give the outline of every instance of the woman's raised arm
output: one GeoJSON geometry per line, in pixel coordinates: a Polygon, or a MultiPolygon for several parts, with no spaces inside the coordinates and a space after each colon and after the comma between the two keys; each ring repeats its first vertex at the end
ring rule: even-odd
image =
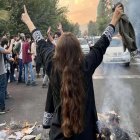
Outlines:
{"type": "Polygon", "coordinates": [[[53,55],[54,49],[53,47],[48,46],[45,40],[44,39],[44,38],[39,30],[37,29],[36,28],[34,24],[30,18],[25,5],[24,6],[24,13],[22,13],[22,17],[21,18],[24,23],[25,23],[32,34],[33,37],[37,44],[37,53],[38,57],[40,57],[44,66],[45,66],[46,71],[49,77],[50,74],[51,68],[51,63],[53,55]]]}
{"type": "Polygon", "coordinates": [[[24,13],[22,13],[22,18],[21,16],[22,21],[26,24],[30,32],[31,32],[36,29],[35,25],[34,24],[30,18],[25,5],[24,6],[24,13]]]}

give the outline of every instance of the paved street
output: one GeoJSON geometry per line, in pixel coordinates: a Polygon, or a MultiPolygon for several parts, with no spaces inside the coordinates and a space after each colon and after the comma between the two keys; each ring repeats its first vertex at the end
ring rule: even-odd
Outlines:
{"type": "Polygon", "coordinates": [[[129,68],[127,68],[120,66],[101,66],[98,70],[97,68],[96,74],[92,77],[94,77],[94,84],[96,103],[98,112],[104,112],[110,110],[115,110],[121,117],[123,127],[125,125],[128,129],[134,130],[138,132],[140,132],[140,110],[139,112],[140,105],[140,101],[139,103],[140,97],[140,65],[133,65],[129,68]],[[130,126],[130,128],[129,128],[126,126],[130,126]]]}
{"type": "Polygon", "coordinates": [[[7,113],[8,114],[2,115],[0,117],[0,122],[3,122],[4,120],[8,122],[12,119],[16,120],[17,121],[23,121],[36,122],[34,121],[41,122],[42,120],[45,103],[47,92],[47,88],[42,88],[41,85],[42,84],[41,81],[43,79],[37,79],[37,81],[38,85],[34,87],[23,85],[25,84],[19,84],[13,83],[9,84],[8,88],[10,93],[12,97],[12,98],[6,101],[6,105],[13,110],[7,113]]]}
{"type": "MultiPolygon", "coordinates": [[[[124,123],[124,125],[130,124],[132,129],[133,125],[135,129],[135,130],[139,132],[140,132],[140,110],[139,112],[140,105],[139,101],[140,97],[140,65],[139,63],[137,64],[132,64],[129,68],[122,66],[105,65],[101,65],[96,71],[93,77],[94,81],[94,85],[96,102],[98,112],[103,112],[109,110],[114,110],[120,114],[124,123]]],[[[37,79],[38,86],[34,87],[28,87],[23,84],[10,83],[8,86],[9,91],[12,96],[12,98],[6,101],[6,105],[10,108],[12,108],[12,111],[8,112],[7,114],[3,115],[0,116],[0,123],[4,122],[4,121],[8,122],[12,119],[13,121],[13,119],[17,121],[28,121],[33,123],[37,121],[37,122],[41,123],[42,121],[43,114],[45,103],[47,92],[47,88],[43,88],[41,87],[42,81],[41,77],[40,79],[37,79]]]]}

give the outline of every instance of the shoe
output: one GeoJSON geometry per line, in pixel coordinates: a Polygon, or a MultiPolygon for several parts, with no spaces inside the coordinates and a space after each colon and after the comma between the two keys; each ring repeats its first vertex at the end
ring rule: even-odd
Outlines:
{"type": "Polygon", "coordinates": [[[10,84],[11,83],[16,81],[15,77],[14,79],[10,80],[10,84]]]}
{"type": "Polygon", "coordinates": [[[34,80],[31,84],[33,86],[37,86],[37,84],[34,80]]]}
{"type": "Polygon", "coordinates": [[[47,84],[43,83],[42,86],[42,88],[46,88],[47,86],[47,84]]]}
{"type": "Polygon", "coordinates": [[[13,97],[9,94],[7,94],[5,98],[5,99],[9,99],[13,97]]]}
{"type": "Polygon", "coordinates": [[[10,111],[10,109],[0,109],[0,115],[6,114],[6,113],[10,111]]]}
{"type": "Polygon", "coordinates": [[[0,115],[2,115],[6,113],[6,111],[1,109],[0,110],[0,115]]]}
{"type": "Polygon", "coordinates": [[[25,81],[19,81],[18,79],[17,84],[21,83],[25,83],[25,81]]]}
{"type": "Polygon", "coordinates": [[[40,78],[40,76],[41,75],[37,74],[37,78],[40,78]]]}
{"type": "Polygon", "coordinates": [[[26,86],[29,86],[30,85],[30,81],[27,81],[26,86]]]}

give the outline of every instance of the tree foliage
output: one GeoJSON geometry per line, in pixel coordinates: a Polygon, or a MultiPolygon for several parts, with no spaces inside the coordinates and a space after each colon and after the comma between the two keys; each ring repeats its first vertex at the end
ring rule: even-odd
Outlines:
{"type": "Polygon", "coordinates": [[[63,30],[66,32],[74,32],[74,25],[71,23],[70,22],[67,18],[66,15],[61,15],[59,20],[63,26],[63,30]]]}
{"type": "Polygon", "coordinates": [[[0,31],[4,30],[5,31],[9,32],[12,34],[16,34],[20,32],[24,32],[25,33],[29,32],[27,28],[21,20],[21,15],[23,12],[23,5],[25,4],[27,8],[29,14],[36,27],[38,28],[45,34],[46,31],[49,26],[51,26],[53,31],[55,31],[57,28],[58,23],[62,21],[63,27],[64,25],[65,30],[72,31],[74,31],[74,25],[67,20],[66,15],[67,9],[64,7],[60,7],[58,6],[59,0],[0,0],[1,5],[0,6],[0,10],[5,10],[9,12],[9,19],[7,20],[0,19],[0,31]],[[5,23],[6,21],[6,25],[5,23]]]}
{"type": "Polygon", "coordinates": [[[93,36],[97,35],[97,31],[96,22],[90,21],[89,20],[88,27],[88,34],[89,36],[93,36]]]}
{"type": "Polygon", "coordinates": [[[77,23],[75,23],[74,26],[74,34],[79,37],[80,35],[81,37],[81,34],[80,25],[77,23]]]}
{"type": "Polygon", "coordinates": [[[111,5],[111,2],[109,6],[107,2],[109,1],[105,0],[100,0],[99,3],[97,13],[97,24],[98,34],[101,34],[104,30],[108,24],[110,20],[111,13],[111,9],[109,9],[111,5]]]}

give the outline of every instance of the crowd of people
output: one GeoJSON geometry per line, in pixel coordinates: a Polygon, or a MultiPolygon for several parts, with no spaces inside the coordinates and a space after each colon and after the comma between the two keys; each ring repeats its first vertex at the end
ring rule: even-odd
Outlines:
{"type": "MultiPolygon", "coordinates": [[[[33,38],[32,38],[30,34],[19,33],[18,35],[13,36],[9,36],[9,34],[4,34],[0,39],[0,66],[1,66],[0,70],[0,74],[1,78],[0,78],[3,82],[1,86],[1,90],[2,94],[0,94],[0,114],[4,114],[9,111],[9,109],[5,109],[5,99],[7,99],[11,98],[11,94],[7,91],[7,87],[8,83],[15,82],[18,84],[22,83],[26,85],[27,86],[35,86],[37,85],[36,80],[36,78],[43,78],[42,84],[42,88],[46,88],[48,85],[49,80],[44,67],[42,63],[42,58],[37,56],[37,45],[33,38]],[[41,68],[43,68],[43,72],[42,73],[41,68]],[[3,77],[3,73],[4,75],[4,80],[3,77]]],[[[62,26],[60,23],[58,26],[58,30],[59,31],[55,32],[54,36],[51,35],[51,27],[49,27],[47,32],[47,36],[45,40],[48,45],[52,47],[55,47],[58,39],[61,35],[63,33],[62,26]]]]}

